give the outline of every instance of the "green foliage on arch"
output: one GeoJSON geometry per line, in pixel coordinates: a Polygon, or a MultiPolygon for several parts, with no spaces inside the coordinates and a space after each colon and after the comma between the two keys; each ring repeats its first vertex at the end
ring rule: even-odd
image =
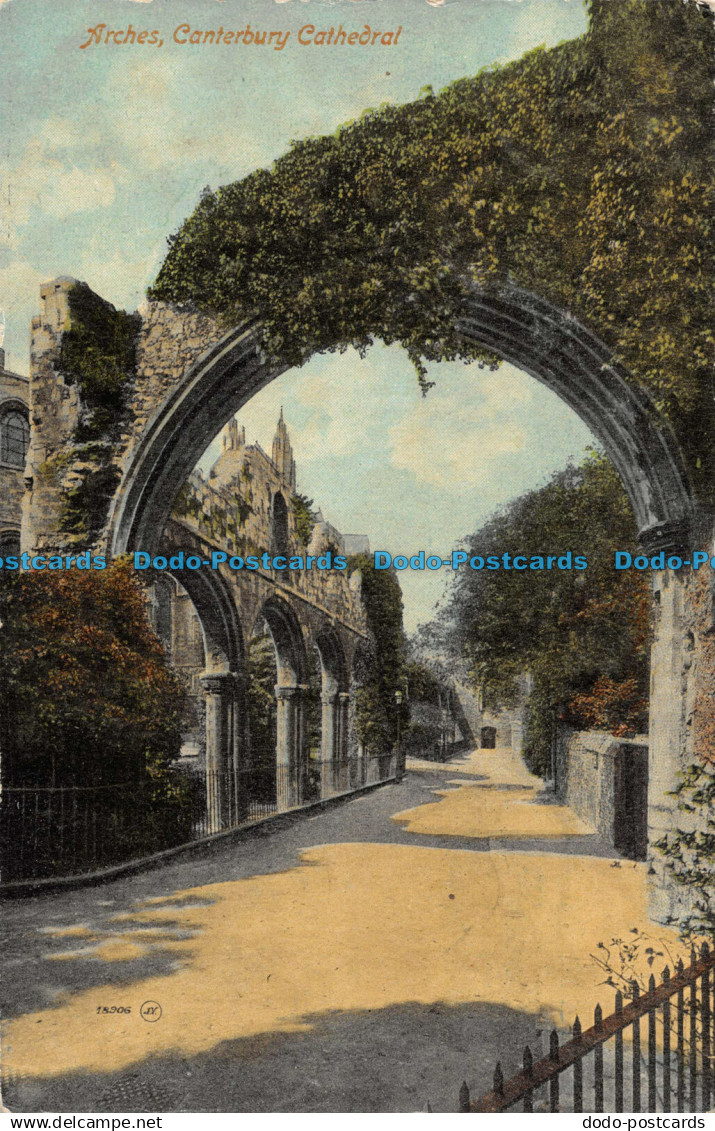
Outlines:
{"type": "Polygon", "coordinates": [[[707,393],[713,337],[710,327],[711,70],[713,54],[713,15],[695,0],[590,0],[591,20],[588,34],[550,50],[536,49],[512,64],[457,81],[436,97],[429,89],[414,103],[371,110],[333,135],[297,141],[273,166],[204,196],[195,211],[171,240],[169,254],[150,293],[156,299],[192,303],[232,324],[252,312],[264,319],[267,351],[284,362],[299,365],[316,352],[353,346],[363,350],[376,339],[403,344],[426,385],[425,362],[463,357],[495,360],[459,340],[454,327],[454,312],[472,286],[497,288],[510,279],[575,314],[605,340],[672,421],[703,481],[713,422],[712,400],[707,393]]]}

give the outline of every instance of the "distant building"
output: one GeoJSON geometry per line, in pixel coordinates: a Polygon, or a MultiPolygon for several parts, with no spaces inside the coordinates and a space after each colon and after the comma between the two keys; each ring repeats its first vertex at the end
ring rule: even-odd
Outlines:
{"type": "Polygon", "coordinates": [[[529,673],[524,673],[517,678],[518,686],[515,703],[509,707],[502,707],[496,704],[490,707],[485,707],[482,688],[478,694],[479,717],[474,732],[478,735],[480,748],[510,747],[519,752],[523,750],[524,740],[526,704],[533,687],[533,676],[529,673]]]}
{"type": "Polygon", "coordinates": [[[268,456],[258,443],[247,446],[245,430],[234,417],[225,427],[222,434],[222,453],[209,471],[207,482],[197,471],[192,475],[187,486],[196,499],[200,499],[205,513],[217,513],[220,509],[229,516],[240,498],[247,511],[235,523],[236,536],[240,530],[243,537],[240,545],[237,537],[232,544],[234,551],[254,553],[269,549],[272,553],[293,552],[320,555],[330,548],[335,552],[348,555],[371,552],[368,536],[361,534],[344,535],[325,519],[321,509],[316,509],[309,540],[305,548],[296,543],[296,529],[292,501],[297,493],[296,464],[282,408],[272,444],[272,456],[268,456]]]}
{"type": "MultiPolygon", "coordinates": [[[[269,456],[259,444],[247,444],[245,428],[233,417],[221,433],[221,453],[207,474],[195,469],[174,504],[173,518],[193,526],[212,544],[240,557],[268,553],[287,557],[312,555],[314,560],[328,552],[348,555],[370,552],[367,535],[344,535],[324,518],[321,509],[312,509],[312,517],[297,497],[296,462],[282,409],[269,456]]],[[[205,665],[203,641],[198,615],[186,592],[174,578],[167,576],[154,582],[151,613],[153,622],[174,667],[186,685],[191,701],[184,738],[184,757],[199,757],[203,748],[204,691],[201,681],[205,665]]],[[[262,571],[249,577],[248,585],[264,574],[306,599],[350,620],[362,618],[359,571],[348,574],[306,569],[294,572],[287,569],[262,571]]],[[[248,635],[254,626],[249,616],[245,625],[248,635]]]]}
{"type": "Polygon", "coordinates": [[[0,348],[0,557],[19,553],[22,500],[24,489],[24,470],[30,435],[29,416],[29,380],[5,368],[5,351],[0,348]]]}

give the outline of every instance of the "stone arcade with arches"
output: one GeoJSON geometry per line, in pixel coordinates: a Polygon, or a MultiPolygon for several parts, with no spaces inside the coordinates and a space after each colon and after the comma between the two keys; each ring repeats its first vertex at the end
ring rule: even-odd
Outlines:
{"type": "MultiPolygon", "coordinates": [[[[141,550],[165,557],[168,567],[153,587],[152,610],[155,625],[177,669],[205,704],[206,829],[213,833],[240,823],[248,817],[253,771],[246,705],[247,651],[252,635],[264,626],[272,640],[276,664],[276,705],[275,782],[267,808],[288,809],[314,798],[308,791],[309,770],[319,773],[318,797],[327,797],[390,775],[395,759],[373,759],[355,735],[350,708],[354,658],[368,636],[358,571],[232,570],[227,563],[216,569],[171,568],[170,562],[193,556],[208,561],[213,552],[299,555],[352,552],[352,543],[317,514],[307,545],[299,539],[293,505],[296,488],[295,460],[282,412],[270,458],[258,445],[247,446],[227,402],[201,420],[206,431],[178,440],[179,478],[160,486],[165,505],[150,536],[147,527],[118,540],[106,530],[93,543],[110,556],[141,550]],[[307,697],[312,658],[319,662],[320,744],[313,766],[308,766],[307,697]],[[195,467],[197,461],[223,424],[223,451],[207,479],[195,467]],[[198,620],[199,633],[191,627],[192,612],[198,620]]],[[[67,459],[85,409],[77,385],[64,380],[60,344],[71,323],[68,295],[76,281],[65,277],[42,287],[43,315],[33,321],[31,396],[33,431],[25,472],[23,548],[86,546],[88,536],[63,533],[65,499],[86,479],[88,466],[82,445],[75,449],[76,461],[67,459]]],[[[174,312],[157,310],[158,321],[143,323],[139,350],[143,367],[155,377],[144,389],[148,396],[130,434],[138,439],[154,409],[150,401],[184,362],[183,349],[201,353],[212,324],[174,321],[174,312]],[[190,335],[180,342],[180,360],[168,360],[165,350],[173,332],[190,335]]]]}
{"type": "Polygon", "coordinates": [[[295,461],[282,411],[270,458],[257,444],[246,446],[244,432],[232,417],[222,435],[223,452],[206,477],[195,469],[184,485],[165,526],[159,549],[170,567],[196,557],[203,562],[219,551],[228,559],[215,570],[176,568],[154,586],[155,626],[167,644],[172,662],[184,676],[191,691],[205,699],[209,826],[212,832],[232,824],[244,814],[252,778],[252,746],[245,702],[249,641],[266,627],[272,641],[276,663],[276,804],[279,809],[291,808],[306,801],[308,766],[306,715],[311,652],[316,654],[320,673],[320,745],[312,760],[318,764],[321,797],[364,784],[368,776],[367,753],[349,728],[351,674],[356,650],[367,637],[367,625],[360,597],[360,574],[319,570],[234,570],[230,565],[231,557],[269,553],[319,562],[328,552],[350,554],[353,542],[317,515],[309,537],[299,537],[292,503],[296,490],[295,461]],[[202,629],[199,637],[191,626],[191,609],[202,629]]]}
{"type": "MultiPolygon", "coordinates": [[[[175,498],[212,437],[257,391],[289,367],[269,363],[262,350],[260,322],[250,319],[227,332],[205,315],[158,301],[142,306],[136,370],[129,406],[130,425],[111,449],[111,465],[116,486],[94,543],[114,555],[138,549],[158,552],[175,498]]],[[[675,437],[647,394],[621,368],[606,345],[571,314],[526,291],[513,287],[488,295],[475,290],[464,302],[456,324],[464,341],[485,347],[539,380],[561,397],[591,429],[618,471],[634,510],[644,554],[712,548],[712,516],[696,499],[675,437]]],[[[694,631],[695,576],[687,569],[653,573],[654,629],[651,668],[649,784],[649,844],[674,825],[673,790],[680,770],[694,759],[693,707],[710,674],[704,638],[694,631]]],[[[61,530],[62,501],[84,470],[81,452],[66,460],[55,476],[42,476],[37,469],[37,449],[73,456],[73,433],[80,407],[75,387],[66,387],[59,365],[62,334],[71,325],[67,295],[73,281],[62,277],[42,288],[42,313],[33,323],[31,396],[34,436],[26,474],[30,486],[24,500],[23,547],[43,549],[74,544],[61,530]]],[[[228,612],[231,603],[225,593],[195,593],[191,598],[208,623],[219,658],[208,690],[218,703],[241,649],[228,612]]],[[[280,611],[277,596],[270,629],[282,640],[280,743],[290,759],[301,712],[294,706],[302,669],[287,615],[280,611]]],[[[662,918],[673,908],[674,893],[667,886],[657,854],[651,854],[652,912],[662,918]]],[[[215,728],[229,726],[231,717],[211,708],[215,728]]],[[[198,585],[220,585],[220,575],[196,574],[198,585]]]]}

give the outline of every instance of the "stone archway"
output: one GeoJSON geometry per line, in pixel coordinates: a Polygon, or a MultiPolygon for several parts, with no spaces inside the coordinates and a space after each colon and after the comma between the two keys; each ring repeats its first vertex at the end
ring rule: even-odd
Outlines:
{"type": "MultiPolygon", "coordinates": [[[[220,573],[210,570],[193,570],[184,568],[167,570],[186,591],[197,613],[204,640],[205,671],[201,678],[205,698],[206,720],[206,755],[205,760],[207,833],[214,833],[235,825],[246,811],[246,790],[243,770],[246,752],[246,677],[243,636],[234,601],[220,573]]],[[[167,550],[167,557],[178,559],[178,550],[167,550]]]]}
{"type": "Polygon", "coordinates": [[[304,701],[308,668],[308,661],[302,630],[295,613],[285,601],[278,597],[271,597],[261,606],[260,614],[268,627],[275,649],[277,672],[276,697],[277,701],[276,742],[277,805],[279,810],[289,809],[301,804],[306,770],[305,705],[304,701]]]}
{"type": "MultiPolygon", "coordinates": [[[[262,351],[260,321],[252,318],[225,334],[214,321],[193,311],[156,302],[146,305],[139,341],[137,378],[130,407],[136,425],[113,448],[112,465],[120,481],[111,498],[105,525],[95,541],[113,555],[137,549],[156,551],[175,496],[216,431],[261,388],[289,367],[269,361],[262,351]]],[[[607,345],[565,310],[512,285],[497,293],[475,292],[464,301],[455,321],[462,337],[496,353],[552,389],[588,425],[617,469],[632,505],[645,552],[692,547],[693,537],[703,542],[713,534],[695,502],[682,455],[671,430],[646,393],[615,360],[607,345]]],[[[669,796],[682,766],[695,757],[690,721],[699,669],[688,646],[686,621],[694,601],[688,571],[666,571],[654,574],[655,634],[652,648],[649,818],[651,843],[673,823],[673,803],[669,796]]],[[[44,393],[52,388],[63,327],[70,324],[66,293],[75,281],[62,279],[42,290],[46,311],[38,322],[34,365],[44,393]]],[[[23,542],[32,547],[57,540],[63,488],[42,483],[26,500],[23,524],[23,542]]],[[[70,446],[74,422],[67,410],[60,389],[50,394],[47,405],[61,423],[70,446]]],[[[284,684],[286,699],[297,696],[298,685],[284,684]]],[[[667,898],[657,913],[667,914],[667,898]]]]}
{"type": "MultiPolygon", "coordinates": [[[[545,384],[572,408],[596,436],[619,473],[634,510],[641,539],[649,551],[687,542],[693,519],[693,500],[685,465],[672,432],[647,395],[614,360],[608,347],[568,313],[519,288],[510,288],[496,296],[476,293],[466,302],[456,323],[464,339],[484,346],[545,384]]],[[[208,346],[188,366],[182,356],[168,394],[165,380],[154,403],[141,409],[149,417],[140,435],[124,454],[121,481],[113,501],[105,538],[112,555],[135,549],[153,550],[177,493],[214,435],[243,404],[289,366],[269,363],[262,354],[260,321],[250,319],[208,346]]]]}

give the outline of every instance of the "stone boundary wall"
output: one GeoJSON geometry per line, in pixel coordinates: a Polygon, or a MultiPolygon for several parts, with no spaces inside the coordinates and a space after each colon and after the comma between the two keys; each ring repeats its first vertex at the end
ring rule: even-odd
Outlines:
{"type": "Polygon", "coordinates": [[[606,731],[573,732],[568,745],[566,755],[566,767],[565,800],[578,816],[609,842],[613,844],[615,797],[615,782],[614,761],[620,749],[620,742],[606,731]]]}
{"type": "Polygon", "coordinates": [[[556,781],[558,794],[582,820],[618,851],[623,849],[633,831],[628,826],[645,820],[646,791],[639,792],[637,779],[631,782],[629,762],[637,760],[648,747],[648,736],[637,736],[627,739],[616,737],[605,731],[570,732],[562,738],[561,779],[556,781]]]}

